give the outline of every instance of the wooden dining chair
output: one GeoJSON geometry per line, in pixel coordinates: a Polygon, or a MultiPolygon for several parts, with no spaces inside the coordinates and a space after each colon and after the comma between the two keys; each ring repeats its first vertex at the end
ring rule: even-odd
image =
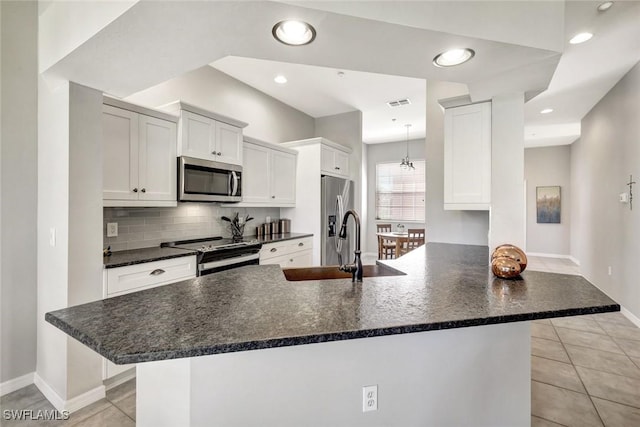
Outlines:
{"type": "Polygon", "coordinates": [[[403,255],[424,244],[425,242],[425,229],[408,229],[408,237],[406,242],[401,249],[402,255],[403,255]]]}
{"type": "MultiPolygon", "coordinates": [[[[378,236],[378,259],[386,259],[395,257],[395,250],[396,246],[394,241],[378,236]]],[[[392,228],[391,224],[377,224],[377,233],[391,232],[392,228]]]]}

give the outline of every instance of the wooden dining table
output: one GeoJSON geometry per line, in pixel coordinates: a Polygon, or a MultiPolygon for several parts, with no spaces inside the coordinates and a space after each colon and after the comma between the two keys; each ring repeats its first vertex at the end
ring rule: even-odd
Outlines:
{"type": "Polygon", "coordinates": [[[408,241],[408,232],[381,232],[376,235],[386,240],[391,240],[395,241],[396,248],[395,249],[395,258],[398,258],[400,255],[400,251],[404,244],[404,243],[408,241]]]}

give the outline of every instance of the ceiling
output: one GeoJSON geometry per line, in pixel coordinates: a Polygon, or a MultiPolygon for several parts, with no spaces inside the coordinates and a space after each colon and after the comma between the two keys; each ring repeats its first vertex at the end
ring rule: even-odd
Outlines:
{"type": "MultiPolygon", "coordinates": [[[[529,98],[540,93],[525,105],[527,143],[565,143],[575,137],[577,122],[640,58],[640,1],[617,2],[607,13],[596,13],[597,2],[529,1],[457,1],[322,1],[284,2],[273,1],[133,2],[124,12],[47,69],[48,73],[122,98],[205,65],[210,64],[311,115],[328,115],[356,109],[363,111],[365,141],[403,140],[406,136],[405,122],[413,124],[411,139],[424,135],[424,124],[419,123],[425,101],[425,80],[448,81],[467,84],[472,101],[485,100],[497,95],[522,92],[529,98]],[[314,24],[318,33],[314,43],[303,47],[285,46],[270,37],[273,24],[285,18],[298,18],[314,24]],[[473,60],[460,66],[446,69],[434,67],[430,61],[436,54],[458,45],[470,47],[477,51],[473,60]],[[584,45],[567,45],[568,36],[583,28],[591,28],[596,36],[584,45]],[[407,97],[413,102],[410,106],[389,109],[384,102],[407,97]],[[272,79],[275,71],[288,73],[288,86],[276,87],[272,79]],[[555,112],[542,118],[539,109],[553,107],[555,112]],[[338,70],[346,74],[336,79],[338,70]]],[[[41,23],[54,18],[57,5],[54,1],[41,15],[41,23]]]]}
{"type": "MultiPolygon", "coordinates": [[[[580,120],[640,58],[640,2],[620,2],[604,13],[597,10],[598,2],[582,2],[572,1],[564,5],[564,30],[558,46],[563,53],[546,90],[529,100],[525,107],[525,145],[529,147],[571,144],[580,136],[580,120]],[[567,42],[575,33],[589,31],[596,35],[586,44],[572,45],[567,42]],[[544,108],[554,108],[551,114],[539,114],[544,108]]],[[[359,110],[363,112],[363,142],[377,143],[401,140],[406,137],[405,123],[412,124],[410,138],[421,138],[425,137],[426,85],[425,79],[353,71],[233,56],[228,56],[210,64],[215,68],[313,117],[319,117],[359,110]],[[390,108],[385,102],[407,98],[411,100],[411,105],[390,108]],[[287,76],[288,82],[284,84],[274,83],[274,77],[278,75],[287,76]]],[[[368,8],[355,11],[350,2],[298,2],[307,7],[317,7],[374,19],[383,19],[385,8],[368,8]]],[[[416,25],[418,13],[404,13],[404,22],[416,25]]],[[[418,8],[423,8],[425,4],[417,3],[418,8]]]]}

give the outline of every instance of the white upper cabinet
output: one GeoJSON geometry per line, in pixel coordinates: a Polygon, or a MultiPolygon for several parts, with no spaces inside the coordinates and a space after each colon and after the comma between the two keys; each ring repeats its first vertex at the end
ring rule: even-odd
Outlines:
{"type": "Polygon", "coordinates": [[[140,189],[139,200],[166,201],[176,201],[177,178],[176,171],[177,166],[176,147],[177,128],[175,123],[151,117],[139,115],[139,175],[138,182],[140,189]]]}
{"type": "Polygon", "coordinates": [[[489,210],[491,200],[491,102],[481,103],[446,109],[444,123],[444,209],[449,210],[489,210]]]}
{"type": "Polygon", "coordinates": [[[242,180],[242,199],[243,203],[258,203],[265,204],[271,201],[270,181],[271,171],[271,149],[260,145],[244,142],[243,162],[244,161],[242,180]]]}
{"type": "Polygon", "coordinates": [[[176,142],[177,130],[175,122],[153,117],[110,105],[103,105],[103,198],[104,206],[176,206],[176,142]]]}
{"type": "Polygon", "coordinates": [[[297,155],[283,151],[273,150],[271,154],[271,193],[271,198],[278,203],[279,206],[291,206],[295,205],[296,184],[296,165],[297,155]]]}
{"type": "Polygon", "coordinates": [[[118,200],[137,200],[139,195],[131,190],[138,187],[138,113],[104,105],[102,117],[103,139],[103,199],[118,200]]]}
{"type": "Polygon", "coordinates": [[[335,147],[323,144],[321,147],[321,170],[322,174],[345,178],[349,178],[349,153],[335,147]]]}
{"type": "Polygon", "coordinates": [[[243,140],[242,129],[248,125],[243,122],[233,119],[181,102],[177,102],[165,107],[168,111],[179,112],[180,118],[178,129],[178,155],[238,165],[243,165],[243,140]]]}
{"type": "Polygon", "coordinates": [[[243,181],[241,206],[257,206],[290,207],[295,206],[296,178],[296,167],[297,153],[293,150],[287,149],[274,144],[267,143],[250,138],[245,138],[243,158],[244,163],[242,179],[243,181]]]}
{"type": "Polygon", "coordinates": [[[242,129],[222,122],[215,122],[215,133],[216,161],[240,165],[243,165],[243,160],[242,129]]]}
{"type": "Polygon", "coordinates": [[[208,118],[182,110],[180,120],[181,137],[178,152],[181,155],[210,160],[215,160],[216,154],[216,149],[214,139],[214,121],[208,118]]]}

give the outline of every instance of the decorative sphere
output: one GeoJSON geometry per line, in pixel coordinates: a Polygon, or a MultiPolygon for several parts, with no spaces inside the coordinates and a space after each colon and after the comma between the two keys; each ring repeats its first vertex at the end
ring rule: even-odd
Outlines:
{"type": "Polygon", "coordinates": [[[508,257],[499,257],[494,259],[491,263],[492,271],[495,276],[502,278],[512,278],[516,277],[521,273],[520,264],[515,260],[508,257]]]}
{"type": "Polygon", "coordinates": [[[497,258],[506,257],[518,262],[520,267],[520,271],[522,272],[526,269],[528,261],[525,253],[519,248],[513,245],[505,244],[497,247],[494,251],[491,257],[492,261],[497,258]]]}

